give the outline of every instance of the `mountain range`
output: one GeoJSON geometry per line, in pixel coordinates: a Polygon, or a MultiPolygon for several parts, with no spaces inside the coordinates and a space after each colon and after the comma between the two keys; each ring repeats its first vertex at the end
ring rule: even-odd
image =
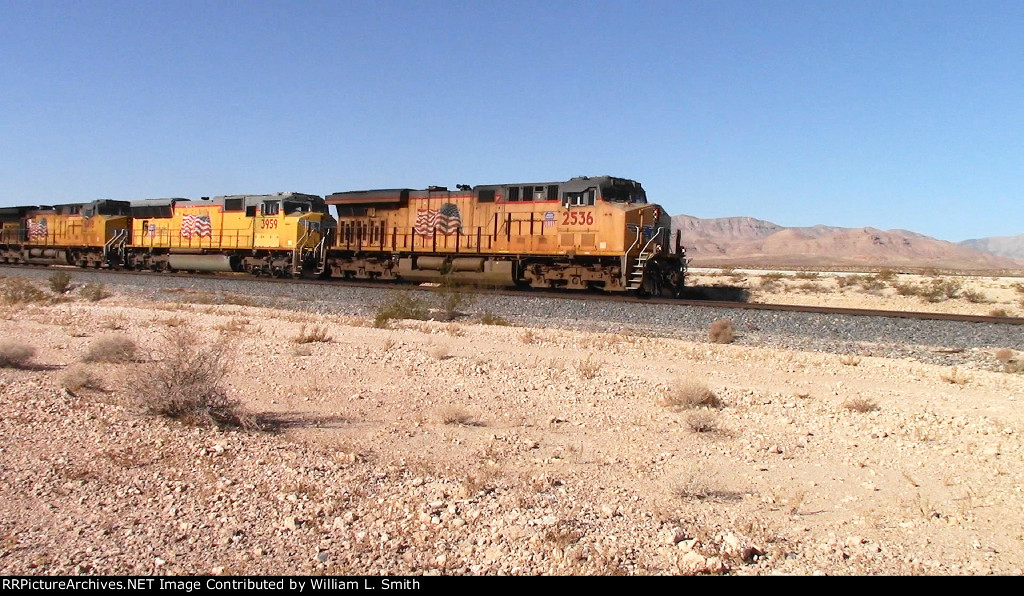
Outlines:
{"type": "Polygon", "coordinates": [[[984,270],[1019,269],[1024,267],[1024,236],[986,238],[955,243],[940,240],[906,230],[881,230],[869,227],[851,228],[820,225],[805,227],[788,227],[749,217],[699,218],[687,215],[672,216],[673,230],[682,230],[683,243],[693,266],[697,266],[844,267],[897,267],[984,270]]]}

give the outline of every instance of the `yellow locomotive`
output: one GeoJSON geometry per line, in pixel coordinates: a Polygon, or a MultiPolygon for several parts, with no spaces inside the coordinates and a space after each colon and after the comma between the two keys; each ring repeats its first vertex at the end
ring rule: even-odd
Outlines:
{"type": "Polygon", "coordinates": [[[13,207],[0,209],[0,260],[10,263],[56,264],[100,267],[120,262],[123,257],[122,248],[126,239],[129,222],[129,203],[124,201],[98,200],[87,203],[32,207],[13,207]]]}
{"type": "Polygon", "coordinates": [[[152,199],[131,202],[131,231],[126,248],[126,267],[158,270],[225,271],[246,271],[257,275],[300,276],[305,262],[315,261],[314,251],[324,251],[326,239],[321,230],[334,227],[320,196],[289,192],[266,195],[232,195],[194,201],[183,199],[152,199]]]}
{"type": "Polygon", "coordinates": [[[586,289],[677,296],[683,287],[687,262],[677,234],[672,248],[670,217],[659,205],[648,204],[641,183],[617,177],[578,177],[562,182],[468,186],[460,184],[455,192],[439,186],[424,190],[396,189],[341,192],[326,196],[326,204],[336,207],[337,231],[318,267],[327,276],[351,278],[435,280],[444,275],[467,281],[549,288],[586,289]]]}

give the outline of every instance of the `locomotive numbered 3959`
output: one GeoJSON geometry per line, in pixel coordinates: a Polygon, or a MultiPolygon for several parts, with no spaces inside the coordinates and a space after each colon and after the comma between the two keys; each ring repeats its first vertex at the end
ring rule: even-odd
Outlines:
{"type": "Polygon", "coordinates": [[[326,197],[296,193],[223,196],[200,200],[152,199],[131,202],[103,200],[90,203],[0,208],[0,259],[4,262],[188,271],[245,271],[256,275],[333,277],[390,280],[435,281],[447,276],[461,282],[542,288],[589,289],[677,296],[683,288],[687,264],[679,235],[671,232],[669,215],[658,205],[648,203],[640,182],[602,175],[555,182],[447,187],[337,192],[326,197]]]}

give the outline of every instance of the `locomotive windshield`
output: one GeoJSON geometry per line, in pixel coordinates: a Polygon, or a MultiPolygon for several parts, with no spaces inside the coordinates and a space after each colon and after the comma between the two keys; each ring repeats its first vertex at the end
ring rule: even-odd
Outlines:
{"type": "Polygon", "coordinates": [[[641,186],[636,182],[625,180],[614,180],[609,186],[602,186],[601,191],[602,196],[606,201],[629,203],[646,203],[647,201],[645,192],[641,186]]]}

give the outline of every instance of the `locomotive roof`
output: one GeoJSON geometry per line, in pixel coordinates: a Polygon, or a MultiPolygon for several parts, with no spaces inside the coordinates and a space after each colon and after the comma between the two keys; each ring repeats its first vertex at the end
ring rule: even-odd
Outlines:
{"type": "MultiPolygon", "coordinates": [[[[396,203],[408,198],[413,193],[425,193],[441,191],[448,191],[448,187],[431,186],[426,189],[419,190],[406,188],[364,190],[356,191],[343,191],[330,194],[325,199],[326,203],[331,204],[360,203],[396,203]]],[[[564,192],[582,191],[595,186],[616,186],[641,187],[640,183],[627,179],[608,176],[599,176],[593,177],[581,176],[565,181],[539,182],[526,182],[478,185],[471,187],[473,191],[484,189],[498,189],[510,186],[519,186],[528,185],[542,186],[559,185],[564,192]]]]}
{"type": "Polygon", "coordinates": [[[225,195],[213,197],[210,202],[216,204],[222,204],[225,200],[232,199],[239,199],[243,200],[245,204],[258,204],[261,202],[271,200],[286,200],[309,201],[315,203],[323,200],[321,196],[289,191],[269,194],[253,195],[249,194],[235,195],[225,195]]]}

